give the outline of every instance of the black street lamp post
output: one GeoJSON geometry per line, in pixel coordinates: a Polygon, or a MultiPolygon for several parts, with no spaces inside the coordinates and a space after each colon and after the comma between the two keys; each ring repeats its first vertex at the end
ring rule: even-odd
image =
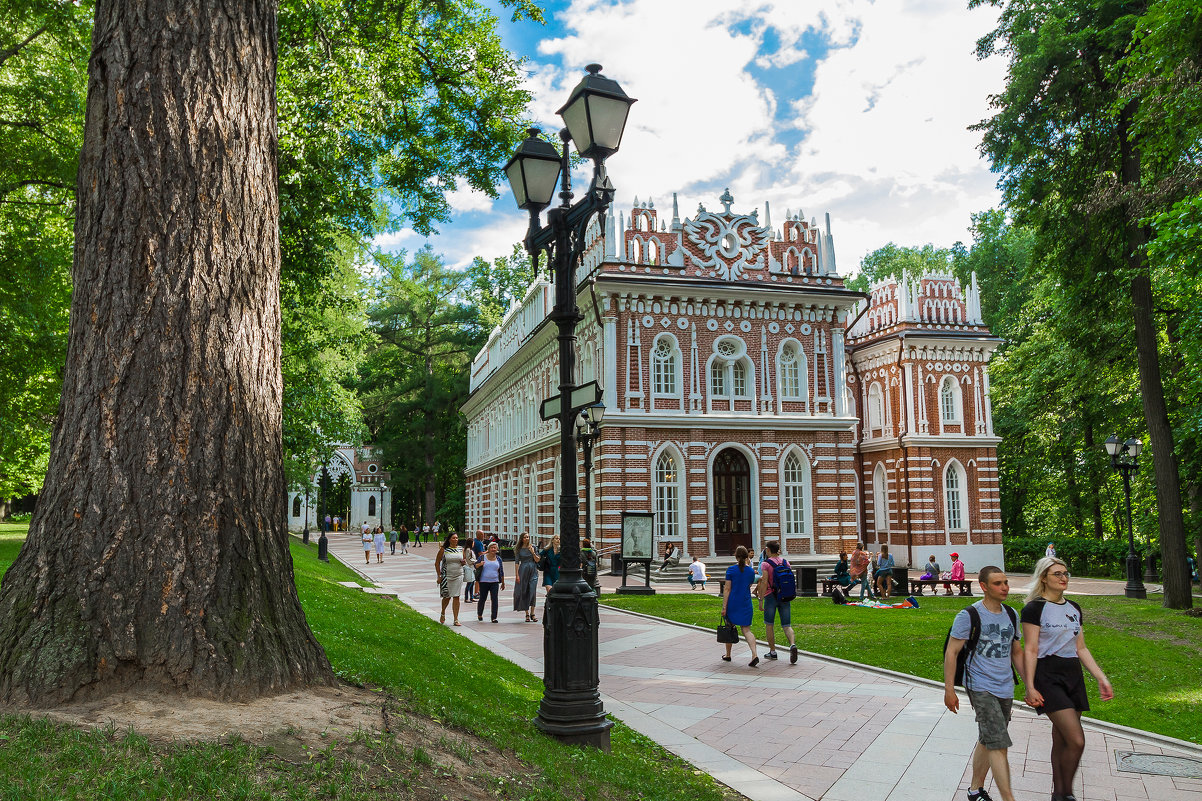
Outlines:
{"type": "Polygon", "coordinates": [[[597,597],[581,573],[575,418],[581,409],[571,407],[575,387],[576,325],[582,318],[576,302],[575,272],[587,243],[587,228],[595,216],[602,220],[615,195],[603,161],[618,150],[632,100],[616,83],[600,74],[600,65],[592,64],[559,113],[567,127],[559,132],[562,146],[558,148],[541,138],[534,127],[504,168],[520,209],[529,211],[530,221],[525,244],[536,270],[539,254],[545,253],[555,281],[555,304],[549,316],[557,325],[560,378],[559,386],[562,470],[560,504],[561,565],[559,578],[548,593],[544,618],[544,694],[535,723],[542,731],[563,741],[609,749],[610,729],[599,694],[597,597]],[[586,194],[573,205],[568,143],[573,141],[580,156],[594,161],[593,177],[586,194]],[[561,204],[547,211],[547,226],[541,226],[540,213],[550,205],[559,182],[561,204]]]}
{"type": "Polygon", "coordinates": [[[581,411],[577,417],[577,439],[581,442],[584,458],[585,503],[585,538],[591,542],[593,537],[592,526],[592,503],[591,478],[593,449],[600,436],[601,421],[604,415],[605,407],[603,403],[598,402],[581,411]]]}
{"type": "Polygon", "coordinates": [[[318,542],[318,556],[319,560],[328,562],[328,543],[326,517],[326,512],[329,492],[330,476],[327,468],[323,463],[319,486],[319,522],[321,533],[318,542]]]}
{"type": "Polygon", "coordinates": [[[1107,453],[1110,457],[1112,467],[1120,471],[1123,479],[1129,543],[1129,552],[1126,558],[1127,583],[1125,587],[1125,597],[1143,599],[1147,596],[1146,589],[1141,580],[1142,561],[1134,548],[1131,498],[1131,475],[1138,471],[1138,457],[1142,449],[1141,440],[1131,438],[1121,442],[1116,435],[1111,435],[1104,444],[1107,453]]]}

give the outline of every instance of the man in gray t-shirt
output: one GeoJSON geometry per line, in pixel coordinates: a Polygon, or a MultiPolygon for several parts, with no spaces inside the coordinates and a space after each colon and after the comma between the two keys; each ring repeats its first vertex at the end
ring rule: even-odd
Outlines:
{"type": "MultiPolygon", "coordinates": [[[[964,671],[964,685],[975,713],[979,731],[979,741],[972,755],[972,777],[968,792],[969,801],[993,801],[982,785],[991,769],[997,789],[1004,801],[1015,801],[1011,790],[1007,751],[1012,743],[1007,731],[1014,693],[1013,667],[1026,680],[1016,612],[1003,605],[1009,593],[1008,579],[1000,567],[988,566],[981,569],[978,578],[984,598],[973,605],[980,622],[980,629],[972,652],[967,654],[964,671]]],[[[953,622],[944,659],[945,689],[945,706],[954,713],[958,712],[960,702],[953,685],[958,656],[972,638],[972,620],[966,608],[959,612],[953,622]]]]}

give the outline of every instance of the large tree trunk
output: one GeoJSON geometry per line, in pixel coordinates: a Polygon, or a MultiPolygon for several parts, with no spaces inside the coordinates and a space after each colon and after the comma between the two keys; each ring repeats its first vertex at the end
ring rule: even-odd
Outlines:
{"type": "Polygon", "coordinates": [[[308,628],[296,594],[285,529],[286,499],[282,465],[278,215],[275,106],[276,16],[272,0],[220,4],[211,0],[99,0],[96,8],[84,141],[78,177],[69,353],[47,477],[27,541],[0,588],[0,699],[43,705],[99,696],[137,686],[231,700],[333,680],[325,654],[308,628]]]}
{"type": "MultiPolygon", "coordinates": [[[[1185,534],[1179,478],[1172,428],[1168,416],[1159,361],[1159,340],[1155,326],[1152,287],[1146,256],[1147,231],[1140,223],[1138,210],[1128,209],[1126,226],[1128,266],[1132,276],[1130,288],[1133,311],[1141,398],[1152,452],[1160,538],[1165,608],[1187,609],[1192,607],[1192,590],[1186,562],[1185,534]]],[[[1122,182],[1129,191],[1136,191],[1140,185],[1140,152],[1130,137],[1130,126],[1136,106],[1132,101],[1121,111],[1119,128],[1122,182]]]]}

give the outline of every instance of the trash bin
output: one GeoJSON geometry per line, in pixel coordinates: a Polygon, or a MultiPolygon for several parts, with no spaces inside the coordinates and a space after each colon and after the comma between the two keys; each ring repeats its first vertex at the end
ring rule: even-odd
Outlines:
{"type": "Polygon", "coordinates": [[[896,596],[906,597],[910,594],[909,589],[908,568],[904,567],[894,567],[892,570],[892,594],[896,596]]]}
{"type": "Polygon", "coordinates": [[[794,568],[796,578],[797,590],[798,597],[818,597],[818,568],[810,566],[803,566],[794,568]]]}

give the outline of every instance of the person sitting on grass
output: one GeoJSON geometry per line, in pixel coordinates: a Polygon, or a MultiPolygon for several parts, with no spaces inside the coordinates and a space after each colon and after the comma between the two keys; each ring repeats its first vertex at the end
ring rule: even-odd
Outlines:
{"type": "Polygon", "coordinates": [[[704,564],[700,561],[699,557],[694,556],[689,568],[688,580],[692,589],[696,589],[698,585],[704,590],[707,578],[704,564]]]}

